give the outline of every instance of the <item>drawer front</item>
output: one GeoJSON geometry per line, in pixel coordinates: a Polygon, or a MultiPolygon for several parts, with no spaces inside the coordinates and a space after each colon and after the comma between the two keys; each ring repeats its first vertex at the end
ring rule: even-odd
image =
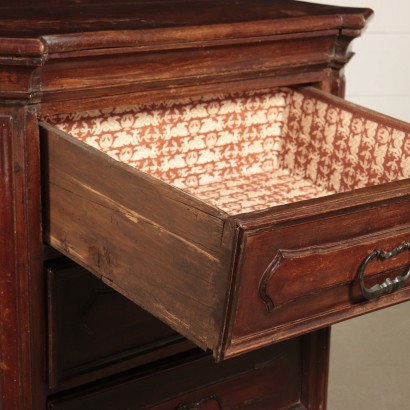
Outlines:
{"type": "Polygon", "coordinates": [[[103,283],[84,269],[73,263],[66,260],[62,260],[47,268],[48,285],[49,361],[49,384],[51,389],[59,389],[103,377],[113,373],[166,357],[195,347],[161,322],[103,283]]]}
{"type": "Polygon", "coordinates": [[[408,198],[397,201],[359,209],[341,214],[337,213],[308,220],[299,220],[270,228],[244,230],[242,234],[241,255],[238,270],[235,306],[229,344],[229,354],[236,354],[253,345],[258,346],[305,332],[408,299],[410,295],[410,284],[405,281],[410,265],[410,227],[407,223],[406,209],[410,206],[408,198]],[[380,295],[371,287],[397,277],[404,280],[395,288],[393,284],[380,295]],[[368,258],[377,249],[392,253],[383,257],[368,258]],[[361,287],[359,275],[360,269],[364,273],[361,287]],[[362,286],[370,291],[370,295],[365,295],[362,286]]]}
{"type": "Polygon", "coordinates": [[[49,404],[49,409],[64,410],[96,409],[101,410],[140,410],[144,409],[161,410],[185,410],[189,409],[210,410],[248,409],[259,410],[265,409],[314,408],[309,406],[322,404],[325,397],[326,382],[321,381],[321,375],[325,375],[327,360],[322,353],[326,351],[327,338],[312,336],[287,341],[216,365],[208,354],[195,357],[183,362],[171,364],[165,369],[151,370],[149,374],[140,374],[111,385],[101,386],[97,389],[72,396],[53,400],[49,404]],[[314,369],[310,366],[308,357],[316,357],[314,369]],[[308,397],[309,386],[313,387],[314,397],[308,397]]]}

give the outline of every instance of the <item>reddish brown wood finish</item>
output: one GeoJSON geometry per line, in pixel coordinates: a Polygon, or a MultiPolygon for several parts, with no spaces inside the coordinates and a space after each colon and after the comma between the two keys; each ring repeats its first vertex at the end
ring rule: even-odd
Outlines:
{"type": "Polygon", "coordinates": [[[74,144],[60,132],[55,134],[52,126],[44,125],[47,135],[44,139],[43,156],[51,160],[45,161],[44,176],[45,236],[50,244],[94,273],[121,293],[130,298],[204,348],[217,345],[219,336],[217,330],[221,325],[231,254],[221,244],[225,235],[227,246],[233,242],[230,238],[235,233],[225,226],[220,212],[151,177],[113,160],[107,161],[108,157],[79,142],[74,144]]]}
{"type": "Polygon", "coordinates": [[[229,88],[230,81],[256,79],[262,77],[283,84],[322,81],[324,72],[330,67],[340,69],[352,54],[347,48],[349,42],[358,35],[371,14],[371,10],[312,5],[290,1],[247,0],[222,2],[211,0],[158,1],[126,3],[113,7],[109,1],[86,1],[73,5],[60,1],[49,3],[40,1],[27,7],[27,3],[23,0],[1,10],[3,18],[0,22],[0,32],[4,39],[0,45],[1,67],[4,73],[0,97],[29,98],[42,102],[43,112],[75,110],[61,101],[73,101],[77,110],[84,104],[102,106],[101,97],[110,96],[112,106],[114,96],[122,96],[123,102],[139,92],[169,89],[175,91],[181,87],[224,84],[229,88]],[[309,77],[303,77],[309,68],[309,77]],[[288,80],[293,73],[295,80],[288,80]],[[41,11],[46,7],[46,15],[41,11]]]}
{"type": "Polygon", "coordinates": [[[59,0],[47,1],[41,0],[33,4],[28,0],[16,0],[13,4],[1,7],[3,18],[0,24],[0,32],[3,37],[15,38],[23,38],[25,48],[15,49],[13,43],[2,45],[3,54],[38,55],[43,51],[42,42],[24,41],[31,38],[43,38],[50,52],[110,47],[121,47],[138,44],[181,42],[207,40],[217,38],[233,38],[250,37],[255,35],[282,34],[323,30],[330,28],[363,28],[365,20],[372,13],[368,9],[337,7],[284,0],[278,0],[273,3],[269,0],[256,0],[252,2],[245,0],[234,1],[200,0],[175,0],[171,1],[155,0],[136,2],[121,1],[119,6],[110,0],[87,0],[74,4],[59,0]],[[100,32],[105,32],[105,37],[101,38],[100,32]],[[47,6],[47,13],[43,12],[47,6]]]}
{"type": "Polygon", "coordinates": [[[47,268],[48,296],[48,382],[53,394],[60,391],[87,383],[186,351],[194,349],[194,345],[161,322],[103,283],[89,272],[64,258],[49,263],[47,268]]]}
{"type": "Polygon", "coordinates": [[[301,403],[303,403],[307,410],[325,410],[327,407],[327,395],[330,348],[330,327],[311,333],[302,337],[303,349],[302,366],[303,380],[314,380],[314,383],[302,383],[301,396],[301,403]]]}
{"type": "MultiPolygon", "coordinates": [[[[139,171],[111,159],[107,155],[43,123],[45,168],[44,189],[47,218],[45,225],[46,237],[50,244],[92,271],[120,292],[158,317],[199,345],[211,349],[218,360],[316,329],[359,314],[409,298],[408,288],[374,302],[364,302],[354,284],[361,263],[374,248],[390,250],[409,239],[408,211],[410,187],[408,181],[364,189],[231,217],[179,190],[139,171]],[[157,194],[163,200],[154,201],[157,194]]],[[[361,117],[408,132],[410,126],[313,90],[301,91],[314,94],[330,104],[352,110],[361,117]]],[[[367,281],[382,281],[394,270],[401,270],[410,263],[408,252],[386,262],[372,264],[366,272],[367,281]]]]}
{"type": "MultiPolygon", "coordinates": [[[[330,59],[334,58],[333,51],[335,40],[340,33],[337,29],[318,32],[267,37],[256,37],[231,44],[207,44],[199,48],[182,48],[178,46],[173,50],[137,52],[124,55],[124,51],[119,55],[105,55],[79,58],[75,65],[64,60],[51,60],[42,71],[43,113],[50,112],[49,107],[54,100],[78,100],[80,96],[95,99],[108,93],[113,94],[131,93],[136,91],[166,89],[170,87],[205,84],[210,85],[228,81],[259,77],[273,77],[283,75],[283,66],[291,66],[295,74],[305,71],[309,68],[316,73],[316,80],[320,80],[321,70],[326,67],[330,59]],[[106,70],[107,64],[111,67],[110,72],[106,70]]],[[[289,76],[289,69],[285,72],[289,76]]]]}
{"type": "Polygon", "coordinates": [[[0,408],[4,410],[38,408],[44,408],[44,387],[43,383],[45,338],[44,331],[42,262],[41,255],[40,202],[39,184],[40,180],[38,133],[36,118],[26,108],[10,107],[0,107],[0,204],[0,313],[0,408]]]}
{"type": "MultiPolygon", "coordinates": [[[[244,232],[241,244],[244,251],[240,264],[240,273],[238,277],[237,299],[233,322],[232,343],[239,352],[252,345],[252,341],[259,344],[270,343],[272,339],[282,339],[304,331],[339,321],[344,317],[350,317],[364,313],[390,303],[388,296],[375,302],[365,301],[361,296],[358,287],[354,288],[359,266],[366,256],[375,249],[392,249],[409,238],[406,211],[409,205],[408,198],[401,198],[395,202],[380,203],[338,214],[329,214],[319,218],[294,221],[258,231],[258,229],[244,232]]],[[[373,283],[383,282],[386,277],[393,277],[397,275],[389,270],[403,270],[410,262],[410,256],[406,253],[384,263],[380,262],[370,265],[365,274],[373,278],[373,283]]],[[[395,300],[406,300],[410,295],[407,287],[391,296],[395,300]]],[[[369,286],[372,281],[368,279],[369,286]]]]}
{"type": "Polygon", "coordinates": [[[130,375],[119,383],[106,385],[98,390],[86,390],[65,398],[52,400],[49,405],[49,409],[64,410],[97,409],[101,410],[122,409],[142,409],[169,410],[193,408],[195,403],[204,403],[197,408],[224,410],[241,408],[250,410],[293,409],[319,410],[325,407],[326,393],[326,383],[321,371],[326,365],[328,338],[328,331],[324,331],[315,335],[310,335],[289,341],[216,365],[208,355],[202,355],[188,362],[172,363],[165,369],[158,369],[155,373],[130,375]]]}
{"type": "MultiPolygon", "coordinates": [[[[184,96],[241,89],[252,89],[283,85],[312,83],[332,93],[343,93],[343,67],[350,57],[349,42],[359,34],[371,12],[366,9],[353,9],[315,5],[283,0],[274,2],[266,0],[214,1],[181,0],[175,1],[113,2],[109,0],[85,0],[80,2],[15,0],[12,4],[0,4],[0,204],[0,409],[5,410],[44,410],[47,391],[46,333],[45,322],[46,303],[41,251],[40,182],[38,131],[37,119],[47,114],[128,104],[139,101],[156,100],[169,96],[184,96]],[[167,76],[171,63],[179,68],[167,76]],[[258,57],[255,66],[249,62],[254,55],[258,57]],[[161,80],[151,74],[158,70],[161,80]]],[[[314,393],[316,377],[320,372],[321,388],[326,384],[326,348],[319,350],[321,359],[315,362],[318,350],[310,349],[311,365],[305,366],[302,389],[311,409],[325,407],[322,391],[314,393]]],[[[400,192],[400,186],[386,188],[387,194],[373,191],[356,197],[358,203],[400,192]]],[[[296,215],[293,208],[278,213],[289,218],[301,217],[317,207],[314,203],[296,215]]],[[[328,209],[343,208],[344,198],[328,209]]],[[[260,228],[265,224],[262,213],[258,221],[260,228]]]]}

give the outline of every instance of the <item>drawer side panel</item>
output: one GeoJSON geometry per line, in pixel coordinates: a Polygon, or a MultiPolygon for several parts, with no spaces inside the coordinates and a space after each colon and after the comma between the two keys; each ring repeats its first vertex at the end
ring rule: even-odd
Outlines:
{"type": "Polygon", "coordinates": [[[112,287],[202,347],[216,349],[226,292],[231,252],[223,247],[232,247],[232,241],[223,241],[224,229],[223,215],[219,215],[217,211],[164,184],[155,181],[130,168],[117,163],[99,152],[48,128],[44,130],[42,137],[43,155],[47,159],[45,166],[46,183],[43,189],[45,193],[45,240],[54,247],[95,274],[112,287]]]}

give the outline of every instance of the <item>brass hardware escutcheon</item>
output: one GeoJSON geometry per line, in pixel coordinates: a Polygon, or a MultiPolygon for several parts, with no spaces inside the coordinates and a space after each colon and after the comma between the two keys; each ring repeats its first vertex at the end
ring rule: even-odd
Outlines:
{"type": "Polygon", "coordinates": [[[196,402],[193,402],[180,405],[175,409],[178,410],[184,410],[197,409],[201,407],[203,405],[209,402],[213,401],[217,403],[219,410],[223,410],[223,408],[220,400],[216,395],[212,395],[207,397],[206,397],[196,402]]]}
{"type": "Polygon", "coordinates": [[[381,284],[377,284],[367,289],[364,283],[364,273],[367,266],[373,259],[386,260],[406,250],[410,250],[410,242],[404,242],[389,252],[379,250],[375,250],[364,259],[359,268],[359,278],[361,291],[364,298],[368,300],[374,299],[391,293],[403,286],[406,281],[410,278],[410,267],[405,275],[400,275],[393,279],[388,278],[381,284]]]}

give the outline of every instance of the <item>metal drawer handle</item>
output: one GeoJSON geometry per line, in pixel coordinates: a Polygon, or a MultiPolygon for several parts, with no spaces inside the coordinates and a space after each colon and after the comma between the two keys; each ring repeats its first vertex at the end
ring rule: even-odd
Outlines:
{"type": "Polygon", "coordinates": [[[216,395],[213,395],[206,397],[196,402],[187,403],[185,404],[179,405],[176,410],[183,410],[196,409],[207,403],[211,401],[215,401],[218,405],[219,410],[223,410],[223,408],[220,400],[216,395]]]}
{"type": "Polygon", "coordinates": [[[410,242],[404,242],[389,252],[380,250],[376,250],[367,256],[360,266],[359,271],[360,286],[363,297],[369,300],[377,298],[383,295],[389,294],[403,286],[406,280],[410,278],[410,267],[405,275],[400,276],[400,275],[393,279],[388,278],[381,284],[376,284],[370,288],[366,288],[364,282],[364,273],[367,266],[373,259],[386,260],[406,250],[410,250],[410,242]]]}

